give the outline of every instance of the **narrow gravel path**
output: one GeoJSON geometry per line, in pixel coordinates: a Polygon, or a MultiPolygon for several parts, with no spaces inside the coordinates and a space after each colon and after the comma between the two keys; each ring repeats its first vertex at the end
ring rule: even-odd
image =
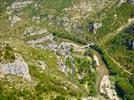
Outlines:
{"type": "Polygon", "coordinates": [[[130,75],[131,75],[133,74],[124,68],[113,58],[106,52],[107,54],[113,62],[119,66],[122,70],[130,75]]]}
{"type": "Polygon", "coordinates": [[[134,18],[132,18],[128,19],[128,22],[124,25],[123,25],[119,28],[118,28],[116,32],[110,33],[109,33],[104,37],[100,43],[100,45],[103,45],[109,41],[114,37],[120,33],[123,29],[127,27],[131,24],[134,23],[134,18]]]}
{"type": "Polygon", "coordinates": [[[101,55],[96,51],[95,50],[95,55],[98,59],[99,64],[96,68],[97,73],[96,86],[97,93],[100,94],[100,85],[101,81],[105,75],[109,74],[109,72],[106,65],[103,61],[101,55]]]}

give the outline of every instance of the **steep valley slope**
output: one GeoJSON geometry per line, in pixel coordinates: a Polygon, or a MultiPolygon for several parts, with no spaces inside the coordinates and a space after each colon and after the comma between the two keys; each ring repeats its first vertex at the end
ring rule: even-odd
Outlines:
{"type": "Polygon", "coordinates": [[[0,0],[0,100],[134,100],[134,30],[134,0],[0,0]]]}

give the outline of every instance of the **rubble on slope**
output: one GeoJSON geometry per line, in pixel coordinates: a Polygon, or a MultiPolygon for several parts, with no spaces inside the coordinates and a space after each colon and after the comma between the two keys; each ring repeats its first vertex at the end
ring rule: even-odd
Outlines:
{"type": "Polygon", "coordinates": [[[10,14],[11,16],[10,15],[8,20],[11,22],[11,27],[13,27],[16,23],[21,21],[20,15],[22,15],[22,12],[18,12],[19,9],[22,8],[23,8],[32,3],[32,1],[23,1],[17,2],[18,1],[14,2],[10,5],[12,6],[8,6],[6,10],[6,12],[9,16],[10,14]],[[15,16],[14,14],[12,15],[12,13],[15,13],[15,16]]]}
{"type": "Polygon", "coordinates": [[[51,34],[49,35],[48,35],[45,37],[39,38],[35,40],[31,40],[26,43],[30,44],[34,44],[32,45],[39,43],[41,43],[45,41],[53,41],[54,36],[51,34]]]}
{"type": "Polygon", "coordinates": [[[93,8],[92,7],[90,2],[86,2],[85,0],[81,1],[79,2],[81,3],[75,4],[74,4],[72,8],[66,8],[63,10],[69,13],[71,13],[69,12],[73,13],[73,17],[77,19],[79,19],[85,15],[87,13],[91,12],[93,8]]]}
{"type": "Polygon", "coordinates": [[[43,34],[44,33],[48,33],[47,29],[42,29],[32,30],[35,28],[31,27],[27,27],[29,28],[26,28],[23,34],[26,35],[30,35],[30,36],[43,34]]]}
{"type": "Polygon", "coordinates": [[[12,27],[17,23],[21,21],[21,18],[17,16],[13,15],[15,16],[9,16],[9,20],[11,24],[11,28],[12,27]]]}
{"type": "Polygon", "coordinates": [[[14,11],[20,8],[26,7],[27,5],[32,3],[32,1],[22,1],[18,2],[13,2],[10,7],[7,8],[14,11]]]}
{"type": "Polygon", "coordinates": [[[65,65],[65,61],[64,63],[63,61],[58,55],[57,58],[57,62],[59,66],[58,69],[65,73],[66,75],[69,71],[69,68],[65,65]]]}

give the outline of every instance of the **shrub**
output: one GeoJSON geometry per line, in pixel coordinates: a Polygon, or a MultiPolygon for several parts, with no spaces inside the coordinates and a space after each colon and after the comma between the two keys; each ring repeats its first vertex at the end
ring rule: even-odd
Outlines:
{"type": "Polygon", "coordinates": [[[133,92],[134,89],[132,85],[126,80],[121,78],[119,78],[116,82],[115,84],[117,92],[118,92],[119,96],[126,100],[130,100],[131,99],[127,99],[130,98],[133,94],[134,96],[134,90],[133,92]]]}
{"type": "Polygon", "coordinates": [[[63,96],[58,96],[54,99],[57,100],[65,100],[65,97],[63,96]]]}
{"type": "Polygon", "coordinates": [[[15,59],[14,51],[13,50],[9,44],[6,44],[5,47],[1,47],[0,45],[0,61],[3,62],[13,62],[15,59]]]}

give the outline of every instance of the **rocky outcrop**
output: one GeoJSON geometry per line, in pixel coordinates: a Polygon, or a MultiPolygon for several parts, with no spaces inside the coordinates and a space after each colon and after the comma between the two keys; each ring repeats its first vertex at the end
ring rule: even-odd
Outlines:
{"type": "Polygon", "coordinates": [[[48,33],[47,29],[38,29],[34,31],[34,28],[32,27],[28,27],[30,28],[26,28],[25,32],[24,30],[24,35],[30,35],[30,36],[43,34],[44,33],[48,33]]]}
{"type": "Polygon", "coordinates": [[[7,9],[6,13],[10,15],[12,15],[12,13],[17,13],[15,15],[11,16],[9,16],[9,20],[11,24],[11,27],[13,27],[16,23],[21,21],[20,15],[22,15],[22,13],[17,11],[21,8],[23,8],[32,3],[32,1],[24,1],[16,2],[18,1],[14,2],[10,5],[12,6],[8,6],[7,9]]]}
{"type": "Polygon", "coordinates": [[[89,33],[90,32],[94,32],[101,27],[102,27],[102,23],[90,22],[88,26],[89,33]]]}
{"type": "Polygon", "coordinates": [[[0,77],[4,77],[5,74],[9,74],[14,75],[21,76],[25,79],[29,81],[31,80],[30,73],[29,75],[29,70],[28,66],[22,57],[18,57],[13,63],[9,63],[5,64],[0,63],[0,77]]]}
{"type": "Polygon", "coordinates": [[[129,3],[134,5],[134,0],[128,0],[128,4],[129,3]]]}
{"type": "Polygon", "coordinates": [[[15,16],[11,16],[10,15],[9,20],[11,24],[11,28],[12,27],[17,23],[21,21],[21,18],[17,16],[13,15],[15,16]]]}
{"type": "Polygon", "coordinates": [[[128,42],[128,48],[132,50],[134,50],[134,40],[132,40],[128,42]]]}
{"type": "Polygon", "coordinates": [[[51,33],[50,35],[48,35],[45,37],[39,38],[35,40],[31,40],[26,43],[31,44],[32,44],[32,45],[40,43],[47,41],[53,41],[54,37],[51,33]]]}
{"type": "Polygon", "coordinates": [[[109,76],[107,75],[105,75],[102,80],[100,86],[100,92],[106,95],[107,95],[110,100],[119,100],[119,99],[115,90],[112,88],[110,80],[109,81],[109,76]]]}
{"type": "Polygon", "coordinates": [[[99,62],[98,58],[95,54],[94,57],[94,59],[96,63],[97,67],[98,66],[100,65],[99,62]]]}
{"type": "Polygon", "coordinates": [[[119,6],[124,3],[128,1],[126,0],[120,0],[117,6],[119,6]]]}
{"type": "Polygon", "coordinates": [[[134,25],[133,25],[126,30],[128,34],[129,32],[130,36],[132,34],[134,34],[134,25]]]}
{"type": "Polygon", "coordinates": [[[13,2],[9,8],[9,9],[14,10],[16,10],[20,8],[26,7],[27,5],[32,3],[32,1],[22,1],[20,2],[13,2]]]}

